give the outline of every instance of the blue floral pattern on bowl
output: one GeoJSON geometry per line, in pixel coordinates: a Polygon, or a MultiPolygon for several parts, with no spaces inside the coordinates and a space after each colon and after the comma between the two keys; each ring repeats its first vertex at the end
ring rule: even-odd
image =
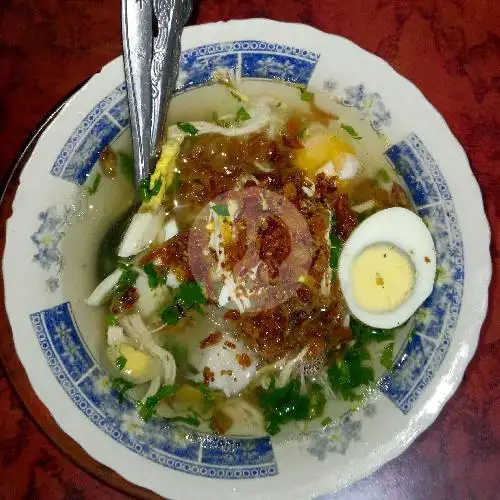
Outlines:
{"type": "Polygon", "coordinates": [[[36,251],[32,259],[39,264],[42,269],[51,273],[56,273],[46,280],[47,289],[51,292],[56,291],[59,287],[59,280],[58,276],[62,263],[62,257],[59,246],[64,233],[65,217],[58,213],[55,205],[39,213],[38,217],[40,224],[37,230],[30,238],[35,245],[36,251]]]}
{"type": "MultiPolygon", "coordinates": [[[[110,389],[109,379],[88,352],[71,312],[70,303],[64,303],[53,308],[33,313],[31,321],[42,350],[54,375],[78,408],[96,425],[114,439],[135,452],[161,465],[197,475],[237,479],[270,476],[278,473],[270,438],[235,438],[220,440],[191,432],[180,426],[167,426],[156,421],[144,422],[138,418],[131,402],[119,403],[110,389]]],[[[416,135],[412,134],[387,150],[386,155],[408,186],[419,212],[427,223],[436,243],[438,262],[438,276],[433,294],[417,314],[415,333],[403,348],[393,371],[382,379],[378,387],[402,412],[407,413],[436,372],[448,349],[460,310],[464,273],[462,240],[451,195],[437,164],[416,135]]],[[[206,83],[217,70],[230,69],[240,76],[252,78],[276,78],[303,85],[308,84],[320,56],[301,49],[251,40],[202,46],[182,53],[178,91],[206,83]]],[[[125,88],[123,83],[94,108],[70,136],[51,169],[51,175],[76,184],[83,184],[98,158],[99,152],[125,129],[129,122],[125,88]]],[[[380,132],[391,124],[391,115],[378,93],[368,92],[363,83],[341,89],[335,80],[324,81],[324,88],[338,96],[341,103],[359,110],[376,131],[380,132]]],[[[35,259],[46,272],[54,273],[61,264],[60,242],[63,235],[64,216],[52,207],[39,214],[40,224],[32,239],[36,247],[35,259]]],[[[360,416],[349,413],[338,423],[311,436],[306,451],[323,460],[327,453],[345,453],[350,443],[361,438],[362,426],[360,416]]],[[[47,279],[49,289],[55,290],[59,285],[56,273],[47,279]]]]}
{"type": "Polygon", "coordinates": [[[369,118],[372,126],[376,131],[381,131],[391,125],[392,119],[391,114],[384,104],[381,97],[378,93],[372,93],[368,92],[363,84],[358,84],[360,85],[351,86],[344,89],[344,95],[342,101],[344,105],[357,108],[364,116],[369,118]]]}
{"type": "Polygon", "coordinates": [[[243,479],[268,476],[277,474],[277,467],[269,437],[251,438],[231,438],[225,439],[193,431],[181,425],[169,425],[156,418],[146,422],[139,418],[134,403],[126,399],[120,404],[116,392],[112,390],[109,377],[97,364],[85,345],[72,314],[70,303],[66,303],[32,314],[30,319],[41,348],[49,366],[62,387],[80,410],[105,433],[131,450],[159,464],[193,474],[228,479],[243,479]]]}
{"type": "Polygon", "coordinates": [[[454,205],[446,183],[436,163],[416,134],[410,134],[405,140],[393,146],[386,151],[386,156],[393,164],[397,172],[402,176],[412,195],[418,211],[426,223],[434,239],[437,255],[437,277],[433,292],[417,313],[414,334],[402,351],[394,369],[380,381],[380,388],[403,413],[408,413],[419,396],[437,371],[449,347],[452,334],[457,324],[463,291],[464,271],[463,245],[454,205]]]}
{"type": "Polygon", "coordinates": [[[308,437],[307,451],[312,455],[321,461],[325,460],[329,453],[334,453],[344,455],[352,441],[361,441],[361,433],[363,417],[370,417],[374,415],[375,407],[373,404],[368,404],[360,411],[349,411],[337,422],[333,423],[321,431],[309,433],[308,437]]]}

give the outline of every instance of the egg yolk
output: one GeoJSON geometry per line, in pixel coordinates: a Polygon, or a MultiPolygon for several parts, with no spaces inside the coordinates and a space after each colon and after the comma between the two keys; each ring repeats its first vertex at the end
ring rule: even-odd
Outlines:
{"type": "Polygon", "coordinates": [[[120,354],[126,358],[126,363],[124,367],[123,372],[130,376],[135,377],[139,377],[143,375],[149,368],[150,363],[154,360],[148,355],[126,344],[122,344],[120,347],[120,354]]]}
{"type": "Polygon", "coordinates": [[[353,287],[354,297],[360,307],[370,312],[379,313],[394,311],[405,301],[413,289],[415,280],[415,274],[413,266],[407,255],[392,245],[384,244],[377,244],[364,249],[354,261],[351,268],[351,278],[353,287]]]}
{"type": "Polygon", "coordinates": [[[316,171],[330,161],[338,167],[343,164],[346,155],[355,155],[354,147],[332,135],[322,134],[308,139],[304,148],[297,150],[294,160],[294,164],[299,168],[303,170],[313,178],[315,177],[316,171]]]}

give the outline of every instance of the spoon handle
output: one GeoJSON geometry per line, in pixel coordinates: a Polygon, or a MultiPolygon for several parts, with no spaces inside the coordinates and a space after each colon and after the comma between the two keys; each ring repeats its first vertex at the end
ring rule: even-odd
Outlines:
{"type": "Polygon", "coordinates": [[[128,93],[136,177],[136,184],[138,191],[142,181],[148,177],[160,153],[166,112],[168,105],[176,84],[178,73],[182,30],[191,12],[191,0],[122,0],[122,29],[125,73],[128,93]]]}
{"type": "Polygon", "coordinates": [[[178,74],[181,45],[181,36],[183,28],[191,14],[192,6],[192,0],[153,0],[154,13],[157,21],[157,34],[154,40],[151,70],[152,102],[151,147],[152,161],[158,158],[161,152],[161,147],[166,114],[169,103],[175,88],[178,74]]]}
{"type": "Polygon", "coordinates": [[[136,183],[137,187],[149,174],[150,143],[151,125],[151,110],[152,106],[150,72],[152,57],[152,45],[153,37],[152,31],[153,9],[149,0],[122,0],[122,31],[124,55],[124,63],[129,103],[132,137],[135,163],[136,183]]]}

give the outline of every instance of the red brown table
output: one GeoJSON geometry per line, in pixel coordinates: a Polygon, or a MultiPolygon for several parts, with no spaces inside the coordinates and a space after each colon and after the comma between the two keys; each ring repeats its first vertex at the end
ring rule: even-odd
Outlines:
{"type": "MultiPolygon", "coordinates": [[[[339,494],[338,499],[482,499],[500,499],[500,294],[498,277],[500,232],[500,201],[495,197],[500,191],[500,2],[496,0],[247,0],[203,0],[196,5],[191,23],[200,23],[236,18],[263,17],[310,24],[322,30],[344,36],[385,59],[402,74],[414,82],[443,115],[466,151],[481,186],[492,231],[493,278],[488,318],[483,328],[478,350],[466,373],[463,383],[432,427],[424,433],[408,451],[373,475],[339,494]]],[[[18,150],[43,117],[79,84],[120,53],[120,0],[0,0],[0,176],[5,184],[18,150]]],[[[4,352],[11,353],[0,367],[0,499],[120,499],[144,493],[126,483],[112,472],[90,460],[78,446],[61,433],[33,392],[12,350],[9,327],[1,322],[0,339],[4,352]]]]}

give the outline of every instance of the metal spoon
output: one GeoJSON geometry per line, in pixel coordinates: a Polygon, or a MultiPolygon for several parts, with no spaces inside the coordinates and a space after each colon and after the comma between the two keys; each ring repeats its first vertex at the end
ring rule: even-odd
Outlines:
{"type": "MultiPolygon", "coordinates": [[[[139,193],[141,184],[147,181],[160,155],[166,114],[175,86],[178,74],[182,31],[192,10],[192,0],[122,0],[122,31],[125,74],[129,101],[130,119],[134,155],[136,190],[136,202],[140,200],[139,193]]],[[[127,221],[138,207],[133,206],[112,225],[103,238],[99,251],[97,262],[97,268],[100,278],[110,273],[116,265],[116,253],[122,236],[128,225],[127,221]]]]}
{"type": "Polygon", "coordinates": [[[130,117],[136,172],[137,189],[141,181],[148,177],[160,153],[166,111],[174,89],[178,74],[182,30],[189,17],[192,7],[191,0],[122,0],[122,31],[126,80],[129,99],[130,117]]]}

